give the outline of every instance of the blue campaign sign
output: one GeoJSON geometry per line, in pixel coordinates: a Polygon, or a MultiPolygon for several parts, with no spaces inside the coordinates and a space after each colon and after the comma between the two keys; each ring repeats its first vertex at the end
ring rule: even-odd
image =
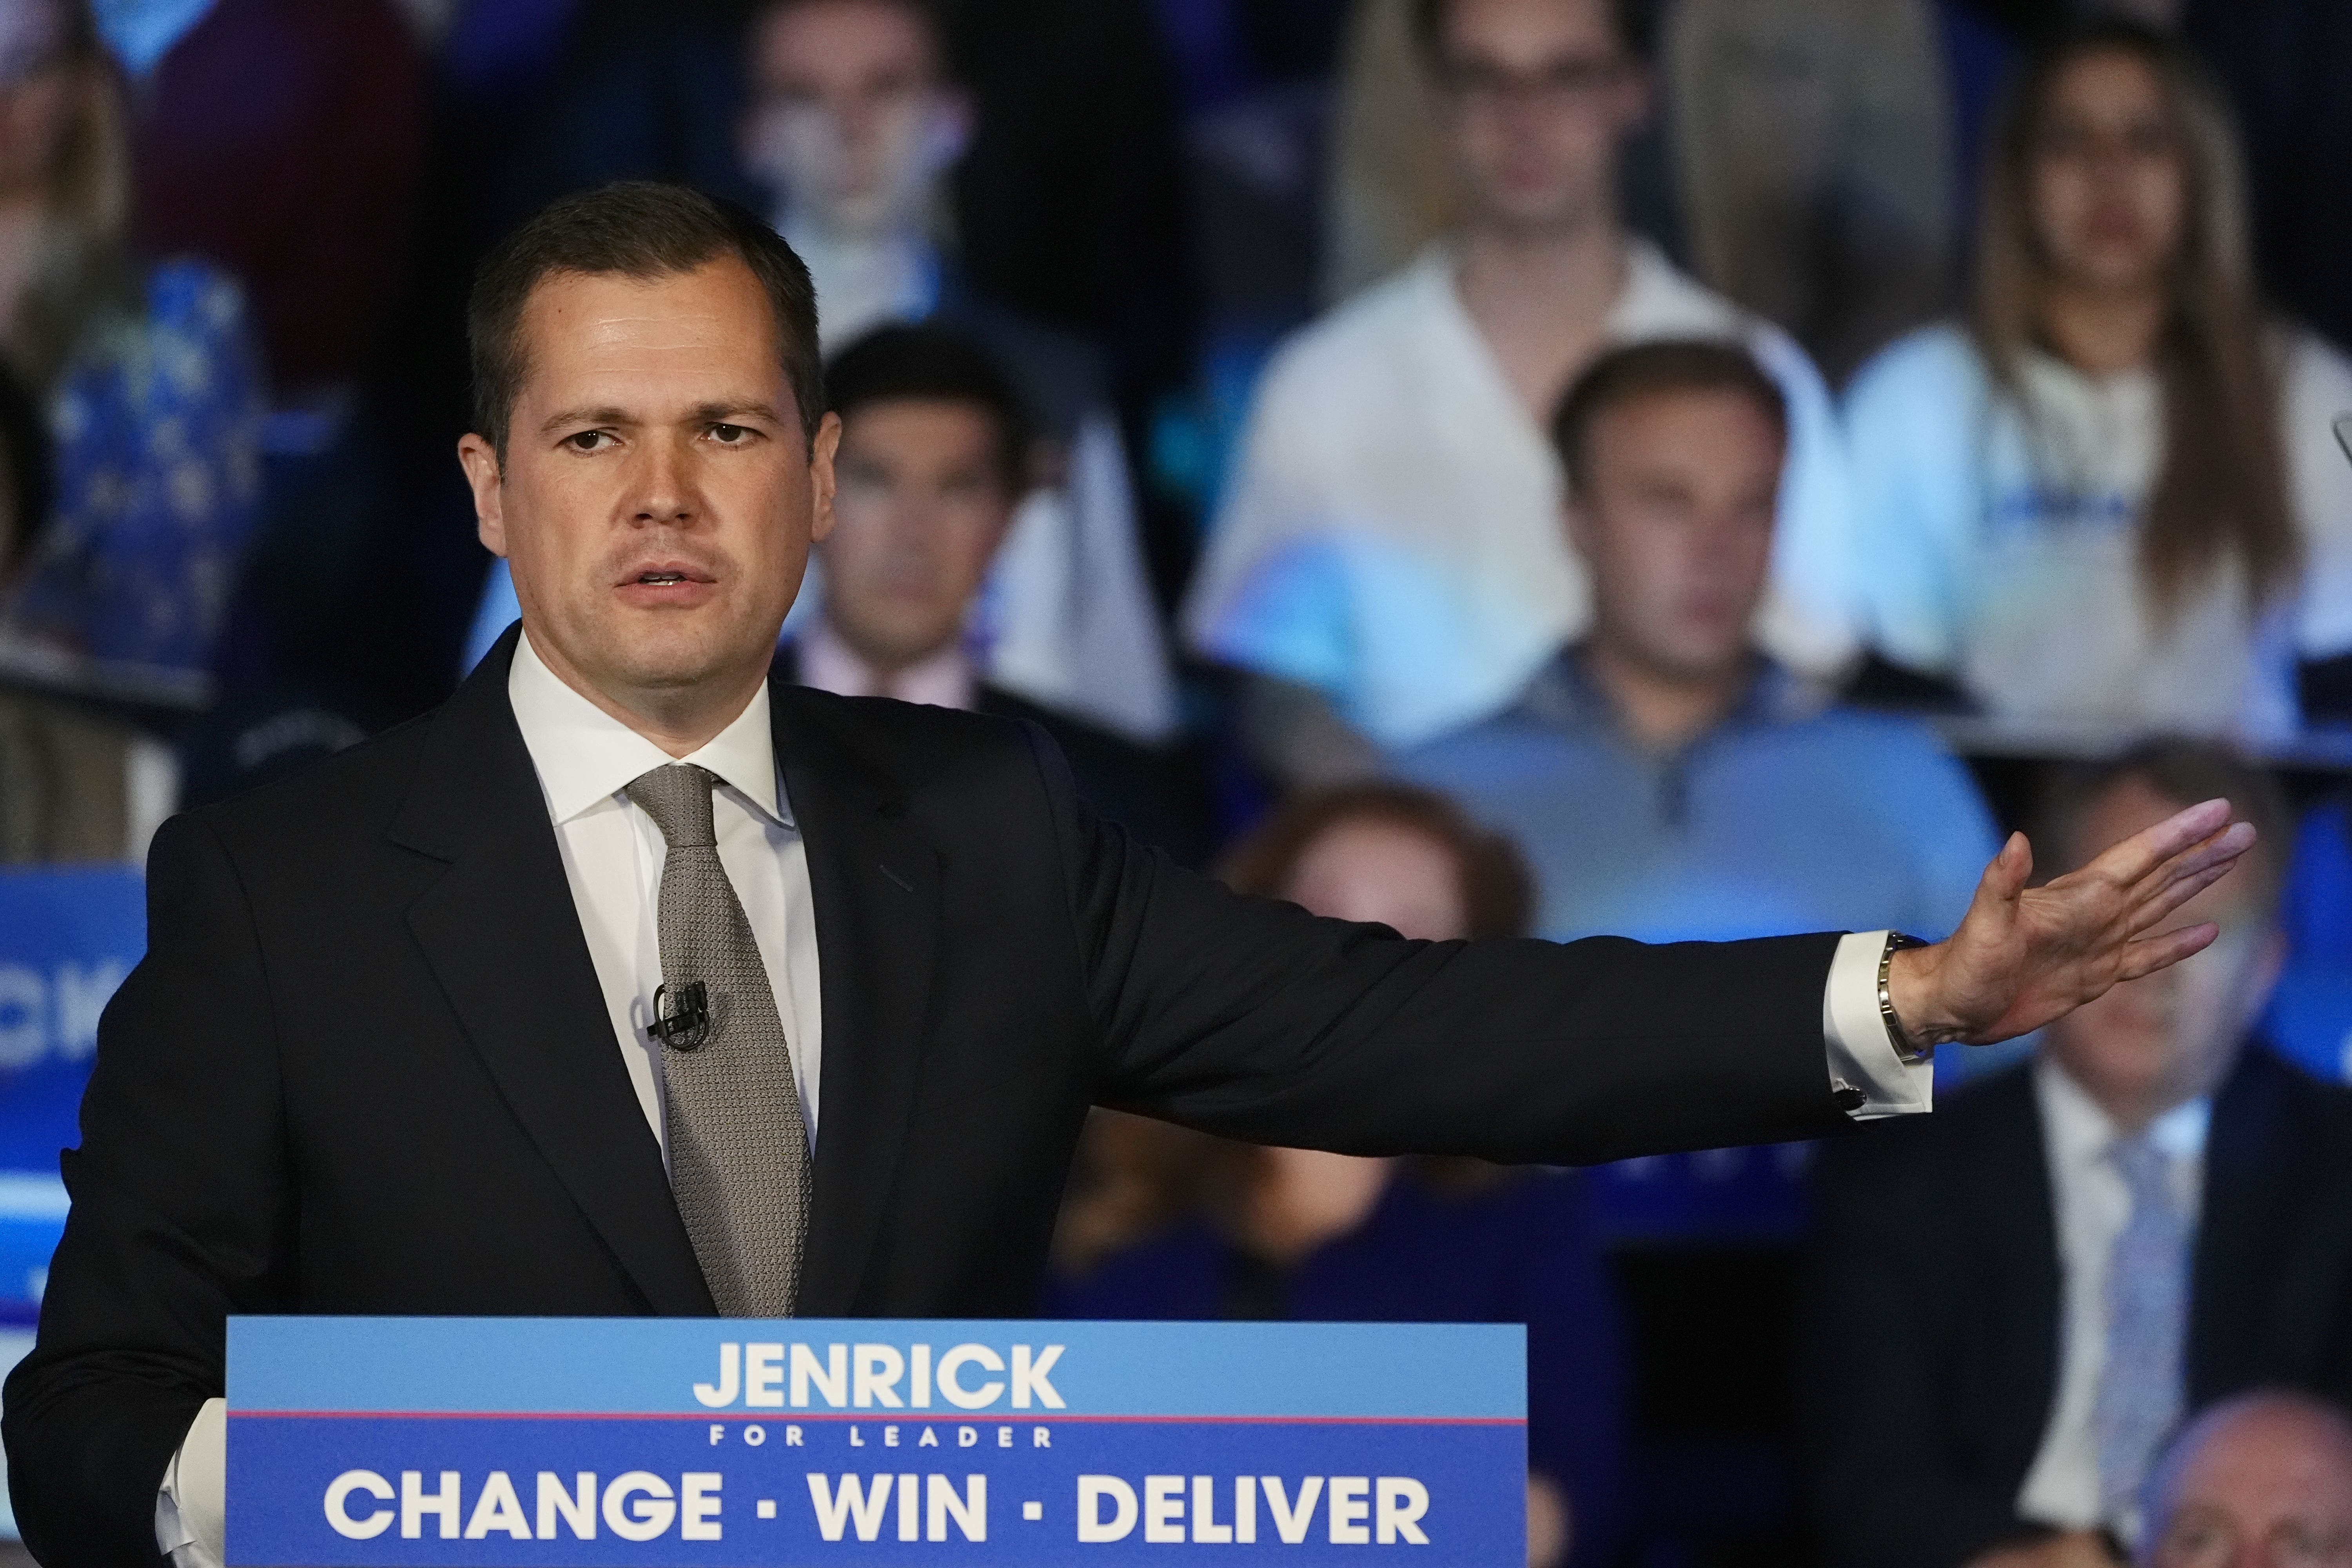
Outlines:
{"type": "Polygon", "coordinates": [[[736,1565],[936,1562],[960,1568],[1167,1562],[1178,1547],[1255,1552],[1305,1564],[1431,1545],[1448,1564],[1515,1568],[1525,1563],[1525,1350],[1523,1327],[1240,1323],[237,1318],[229,1323],[227,1558],[238,1565],[736,1565]]]}
{"type": "Polygon", "coordinates": [[[78,1110],[95,1051],[99,1014],[144,951],[144,884],[139,871],[128,867],[0,871],[0,1322],[31,1321],[66,1214],[66,1194],[58,1175],[58,1152],[78,1142],[78,1110]]]}

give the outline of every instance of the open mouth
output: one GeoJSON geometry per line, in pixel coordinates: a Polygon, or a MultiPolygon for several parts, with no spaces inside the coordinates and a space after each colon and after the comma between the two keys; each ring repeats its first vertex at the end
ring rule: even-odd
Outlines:
{"type": "Polygon", "coordinates": [[[648,572],[638,574],[636,582],[653,585],[671,585],[686,581],[684,574],[672,572],[648,572]]]}

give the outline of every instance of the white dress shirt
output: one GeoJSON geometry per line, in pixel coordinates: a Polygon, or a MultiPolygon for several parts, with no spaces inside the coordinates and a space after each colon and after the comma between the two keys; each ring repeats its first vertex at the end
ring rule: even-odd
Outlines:
{"type": "Polygon", "coordinates": [[[657,1139],[665,1138],[657,1046],[646,1032],[661,977],[657,925],[658,894],[667,846],[652,819],[622,793],[637,776],[677,760],[717,774],[712,810],[719,858],[751,925],[783,1025],[813,1145],[820,1121],[822,1026],[816,933],[804,847],[781,785],[765,684],[734,721],[690,757],[675,759],[588,700],[547,669],[526,637],[519,641],[508,684],[510,701],[545,797],[584,937],[639,1103],[657,1139]]]}
{"type": "MultiPolygon", "coordinates": [[[[713,795],[719,857],[745,910],[777,1000],[814,1142],[817,1134],[822,1039],[817,943],[805,851],[778,776],[766,687],[725,731],[689,758],[674,759],[562,682],[537,657],[527,635],[519,641],[507,689],[554,825],[568,880],[620,1049],[650,1129],[661,1140],[664,1129],[656,1046],[645,1029],[660,977],[656,914],[665,843],[650,818],[620,792],[644,772],[680,759],[707,768],[723,781],[713,795]]],[[[1837,947],[1823,995],[1822,1018],[1829,1077],[1835,1087],[1861,1091],[1864,1102],[1848,1112],[1855,1121],[1927,1111],[1932,1107],[1932,1067],[1905,1067],[1888,1040],[1876,998],[1876,971],[1886,932],[1846,934],[1837,947]]],[[[205,1405],[160,1483],[156,1514],[157,1542],[176,1568],[220,1568],[225,1533],[225,1401],[205,1405]]]]}
{"type": "MultiPolygon", "coordinates": [[[[2062,1529],[2090,1529],[2130,1522],[2102,1518],[2098,1444],[2093,1423],[2106,1350],[2106,1288],[2112,1249],[2129,1217],[2131,1201],[2124,1179],[2107,1156],[2123,1133],[2096,1102],[2046,1055],[2032,1068],[2052,1183],[2062,1279],[2062,1337],[2058,1394],[2039,1450],[2017,1500],[2019,1516],[2062,1529]]],[[[2210,1100],[2200,1099],[2178,1107],[2149,1125],[2149,1142],[2167,1158],[2178,1201],[2193,1229],[2201,1199],[2203,1154],[2210,1112],[2210,1100]]]]}

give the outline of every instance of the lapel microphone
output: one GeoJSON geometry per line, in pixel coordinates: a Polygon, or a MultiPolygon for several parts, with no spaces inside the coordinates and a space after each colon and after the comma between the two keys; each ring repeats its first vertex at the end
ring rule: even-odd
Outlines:
{"type": "Polygon", "coordinates": [[[648,1026],[648,1032],[668,1048],[689,1053],[701,1047],[709,1039],[710,1022],[706,985],[698,980],[673,989],[665,985],[657,985],[654,999],[655,1020],[648,1026]]]}

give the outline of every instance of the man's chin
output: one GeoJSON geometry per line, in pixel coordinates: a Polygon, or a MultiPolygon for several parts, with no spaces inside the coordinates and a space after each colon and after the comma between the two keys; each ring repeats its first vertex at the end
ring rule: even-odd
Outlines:
{"type": "Polygon", "coordinates": [[[632,638],[615,652],[609,667],[630,685],[648,692],[679,690],[727,679],[732,674],[765,666],[773,658],[774,636],[753,633],[730,634],[724,628],[680,626],[632,638]]]}

